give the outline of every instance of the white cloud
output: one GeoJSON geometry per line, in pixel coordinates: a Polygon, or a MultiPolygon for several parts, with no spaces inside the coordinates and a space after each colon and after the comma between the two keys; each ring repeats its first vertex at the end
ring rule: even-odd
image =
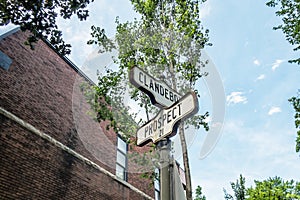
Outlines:
{"type": "Polygon", "coordinates": [[[272,115],[276,113],[280,113],[281,112],[281,108],[279,107],[273,107],[275,106],[271,107],[268,113],[268,115],[272,115]]]}
{"type": "Polygon", "coordinates": [[[210,15],[211,11],[211,7],[212,7],[209,2],[208,0],[207,2],[206,2],[200,6],[200,19],[204,19],[206,17],[210,15]]]}
{"type": "Polygon", "coordinates": [[[249,125],[248,123],[244,123],[245,119],[240,118],[236,119],[228,119],[225,123],[223,136],[216,147],[213,153],[205,159],[198,162],[194,160],[190,162],[198,163],[196,167],[192,168],[193,175],[192,180],[194,188],[198,185],[202,187],[207,199],[223,199],[223,194],[222,189],[225,188],[228,192],[232,192],[230,185],[230,182],[234,182],[239,176],[241,173],[246,179],[246,187],[249,187],[254,184],[253,180],[262,180],[277,173],[286,180],[293,178],[294,179],[299,179],[299,165],[296,165],[298,157],[294,152],[294,146],[290,144],[294,141],[293,131],[286,130],[286,127],[278,127],[274,124],[270,129],[262,125],[249,125]],[[200,173],[205,171],[208,173],[200,173]],[[292,169],[290,170],[283,170],[285,169],[292,169]]]}
{"type": "Polygon", "coordinates": [[[253,62],[254,65],[260,66],[261,64],[259,60],[255,59],[253,62]]]}
{"type": "Polygon", "coordinates": [[[284,60],[277,59],[272,65],[272,69],[274,72],[276,68],[278,68],[281,64],[282,62],[283,64],[284,60]]]}
{"type": "Polygon", "coordinates": [[[258,76],[255,81],[261,80],[265,79],[266,76],[263,74],[262,74],[258,76]]]}
{"type": "Polygon", "coordinates": [[[243,92],[231,92],[228,96],[227,94],[226,100],[228,105],[233,104],[242,103],[246,104],[244,103],[247,103],[247,99],[244,95],[243,97],[243,92]]]}

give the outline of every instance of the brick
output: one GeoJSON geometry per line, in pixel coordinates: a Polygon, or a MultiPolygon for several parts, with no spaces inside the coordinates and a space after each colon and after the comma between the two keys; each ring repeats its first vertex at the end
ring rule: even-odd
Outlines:
{"type": "MultiPolygon", "coordinates": [[[[113,131],[105,129],[107,122],[98,123],[92,120],[86,113],[89,109],[84,96],[77,88],[81,80],[79,74],[43,41],[39,41],[34,51],[24,44],[28,34],[19,31],[5,38],[0,41],[0,51],[6,54],[12,61],[8,70],[0,69],[0,106],[45,133],[107,170],[115,174],[117,136],[113,131]],[[92,127],[101,130],[101,134],[91,131],[92,127]],[[89,141],[88,147],[85,140],[89,141]]],[[[134,200],[145,199],[140,195],[118,181],[106,175],[58,147],[25,129],[15,122],[5,117],[0,114],[0,199],[106,199],[123,199],[134,200]]],[[[154,189],[149,186],[150,180],[141,179],[139,173],[135,174],[130,174],[128,182],[142,191],[153,197],[154,189]]],[[[134,167],[128,170],[133,172],[135,167],[130,160],[129,167],[134,167]]],[[[147,147],[138,151],[146,151],[147,147]]]]}

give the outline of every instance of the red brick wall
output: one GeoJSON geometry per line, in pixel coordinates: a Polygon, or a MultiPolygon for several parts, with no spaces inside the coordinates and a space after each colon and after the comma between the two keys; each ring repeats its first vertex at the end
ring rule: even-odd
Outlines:
{"type": "Polygon", "coordinates": [[[144,199],[144,198],[118,182],[94,168],[87,165],[78,159],[28,131],[22,128],[10,120],[0,115],[0,161],[0,199],[66,199],[70,200],[77,199],[97,199],[114,200],[125,199],[129,200],[136,199],[144,199]]]}
{"type": "MultiPolygon", "coordinates": [[[[62,143],[101,166],[115,175],[116,147],[116,134],[111,131],[106,131],[97,123],[85,114],[89,107],[81,93],[77,91],[78,75],[75,70],[71,67],[45,43],[41,41],[37,44],[34,51],[23,44],[26,39],[26,34],[18,32],[0,41],[0,50],[9,56],[14,61],[7,72],[0,67],[0,106],[62,143]],[[87,131],[94,128],[103,132],[101,137],[97,132],[87,131]],[[87,147],[86,140],[90,142],[87,147]]],[[[21,127],[0,114],[0,199],[48,199],[143,199],[142,197],[114,179],[105,175],[55,146],[21,127]]],[[[150,195],[154,196],[154,189],[148,187],[149,182],[140,179],[136,176],[128,178],[130,183],[150,195]]]]}

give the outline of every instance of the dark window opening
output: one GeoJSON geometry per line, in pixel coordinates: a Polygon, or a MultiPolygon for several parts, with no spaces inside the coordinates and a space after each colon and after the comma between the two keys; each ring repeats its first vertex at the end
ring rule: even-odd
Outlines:
{"type": "Polygon", "coordinates": [[[0,67],[4,69],[4,70],[8,70],[11,64],[12,64],[12,60],[4,53],[1,51],[0,52],[0,67]]]}

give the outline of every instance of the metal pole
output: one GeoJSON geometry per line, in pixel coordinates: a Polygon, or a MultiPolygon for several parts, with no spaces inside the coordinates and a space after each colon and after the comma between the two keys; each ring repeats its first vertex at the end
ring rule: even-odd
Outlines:
{"type": "Polygon", "coordinates": [[[174,159],[173,154],[170,158],[170,165],[169,163],[170,169],[169,167],[170,171],[169,175],[170,179],[170,200],[174,200],[176,199],[175,195],[175,191],[174,184],[175,186],[174,177],[174,159]]]}
{"type": "Polygon", "coordinates": [[[171,200],[171,191],[170,186],[171,188],[170,173],[170,159],[171,143],[169,138],[166,138],[158,142],[157,147],[159,151],[159,155],[160,171],[160,200],[171,200]]]}

